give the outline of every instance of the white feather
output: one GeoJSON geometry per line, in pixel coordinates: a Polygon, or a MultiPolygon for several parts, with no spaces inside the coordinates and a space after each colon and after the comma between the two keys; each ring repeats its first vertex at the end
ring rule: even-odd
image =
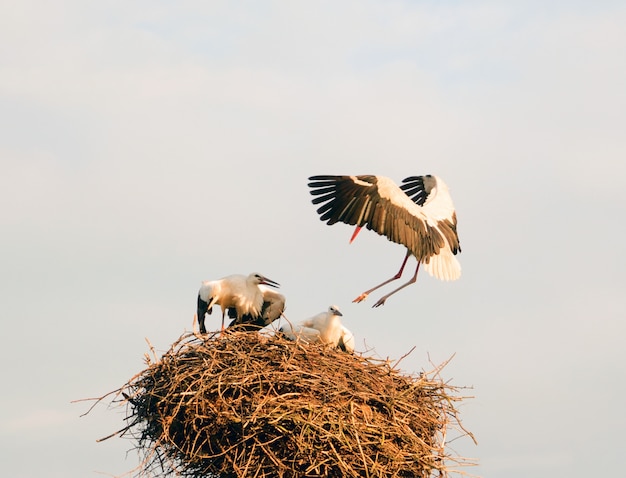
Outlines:
{"type": "Polygon", "coordinates": [[[425,270],[431,275],[441,280],[457,280],[461,275],[461,266],[455,255],[451,251],[449,248],[443,248],[438,255],[432,256],[429,258],[429,262],[424,265],[425,270]]]}
{"type": "Polygon", "coordinates": [[[320,342],[320,333],[317,329],[306,327],[302,325],[297,325],[292,327],[291,325],[287,325],[280,328],[279,331],[284,334],[286,338],[292,341],[300,341],[306,343],[316,343],[320,342]]]}

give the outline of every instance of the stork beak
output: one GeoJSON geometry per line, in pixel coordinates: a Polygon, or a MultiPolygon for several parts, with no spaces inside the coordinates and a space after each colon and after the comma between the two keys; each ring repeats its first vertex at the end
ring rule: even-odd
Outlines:
{"type": "Polygon", "coordinates": [[[280,284],[266,277],[263,277],[262,281],[259,283],[266,285],[276,288],[280,287],[280,284]]]}
{"type": "Polygon", "coordinates": [[[339,316],[343,316],[343,314],[338,310],[336,310],[335,313],[335,315],[339,316]]]}
{"type": "Polygon", "coordinates": [[[351,238],[349,242],[351,244],[356,238],[360,231],[362,227],[363,226],[356,226],[356,227],[351,238]]]}

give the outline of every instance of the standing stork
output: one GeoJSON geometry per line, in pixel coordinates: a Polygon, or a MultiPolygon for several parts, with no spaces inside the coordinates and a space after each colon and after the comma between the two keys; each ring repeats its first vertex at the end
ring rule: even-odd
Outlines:
{"type": "Polygon", "coordinates": [[[274,316],[272,304],[279,304],[278,295],[282,300],[282,308],[284,308],[284,297],[279,294],[272,296],[268,295],[269,289],[261,289],[260,285],[267,285],[273,287],[279,287],[278,283],[258,273],[253,273],[247,276],[241,275],[231,275],[218,280],[202,282],[198,295],[197,304],[197,316],[201,333],[206,333],[205,322],[205,313],[211,314],[213,305],[220,305],[222,312],[222,332],[224,328],[224,320],[227,309],[229,317],[235,319],[231,325],[235,322],[242,323],[248,323],[254,321],[263,320],[264,307],[267,303],[265,311],[268,319],[270,313],[274,316]],[[269,300],[264,300],[267,294],[269,300]]]}
{"type": "Polygon", "coordinates": [[[330,225],[340,222],[357,226],[349,242],[354,240],[363,226],[385,236],[391,241],[405,246],[407,251],[398,273],[389,279],[359,295],[353,302],[362,302],[373,291],[401,277],[408,258],[412,255],[417,259],[417,265],[413,277],[407,282],[378,300],[373,307],[380,307],[392,295],[416,281],[420,263],[433,276],[442,280],[455,280],[460,277],[461,267],[455,255],[461,251],[457,231],[456,213],[447,186],[441,179],[434,175],[412,176],[404,179],[400,187],[387,177],[370,175],[346,176],[318,175],[309,178],[313,204],[322,204],[317,210],[321,220],[330,225]]]}

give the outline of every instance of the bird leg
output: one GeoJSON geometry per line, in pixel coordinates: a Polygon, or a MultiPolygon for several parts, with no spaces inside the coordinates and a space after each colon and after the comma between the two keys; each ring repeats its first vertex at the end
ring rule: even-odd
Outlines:
{"type": "Polygon", "coordinates": [[[406,283],[402,285],[396,289],[382,297],[372,306],[375,308],[384,305],[385,301],[392,295],[404,288],[416,282],[417,275],[419,270],[420,262],[418,260],[416,269],[414,274],[412,278],[406,283]]]}
{"type": "Polygon", "coordinates": [[[400,269],[397,274],[380,284],[364,292],[359,296],[352,301],[355,303],[359,303],[366,299],[370,293],[391,282],[398,279],[402,276],[403,270],[407,262],[407,261],[411,254],[411,252],[407,250],[407,253],[403,261],[400,269]]]}
{"type": "Polygon", "coordinates": [[[357,226],[354,231],[349,242],[351,244],[356,238],[360,231],[362,227],[363,226],[357,226]]]}

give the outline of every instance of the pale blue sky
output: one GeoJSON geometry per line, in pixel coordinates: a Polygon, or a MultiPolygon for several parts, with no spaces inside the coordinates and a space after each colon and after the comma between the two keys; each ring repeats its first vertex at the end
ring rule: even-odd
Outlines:
{"type": "Polygon", "coordinates": [[[456,385],[474,387],[460,414],[480,444],[457,440],[454,449],[481,462],[469,471],[482,476],[532,477],[614,475],[622,469],[626,348],[624,256],[626,149],[626,8],[618,2],[409,2],[71,2],[19,1],[0,6],[0,276],[5,344],[0,353],[4,386],[0,434],[4,474],[17,478],[119,475],[138,464],[131,442],[113,439],[98,445],[95,440],[123,426],[122,413],[101,408],[80,419],[87,406],[68,402],[113,391],[142,368],[147,338],[160,352],[191,326],[199,281],[258,271],[281,283],[290,320],[299,321],[337,303],[360,348],[394,359],[417,347],[402,365],[416,373],[457,354],[442,375],[456,385]],[[320,223],[305,184],[312,174],[381,174],[396,179],[427,173],[440,175],[448,183],[458,212],[463,276],[455,283],[439,282],[426,274],[380,309],[371,309],[375,296],[363,304],[350,303],[360,292],[397,272],[404,249],[368,232],[348,246],[351,228],[320,223]]]}

